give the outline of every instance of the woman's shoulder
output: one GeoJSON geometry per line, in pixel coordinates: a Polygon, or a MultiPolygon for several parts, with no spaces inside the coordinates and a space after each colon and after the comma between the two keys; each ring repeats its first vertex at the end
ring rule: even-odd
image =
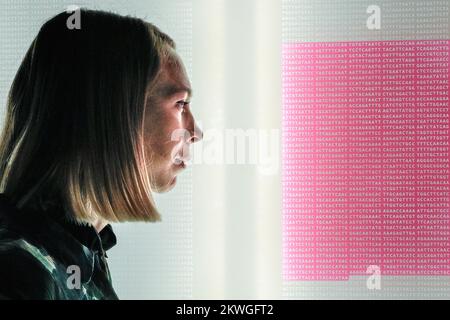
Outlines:
{"type": "Polygon", "coordinates": [[[57,290],[53,277],[53,273],[55,266],[50,256],[46,255],[44,251],[31,243],[25,239],[11,233],[4,229],[0,229],[0,298],[5,299],[53,299],[57,290]]]}
{"type": "Polygon", "coordinates": [[[51,215],[46,211],[19,209],[2,200],[0,195],[0,298],[25,299],[99,299],[106,297],[115,297],[115,293],[100,264],[99,254],[95,245],[102,249],[102,240],[93,227],[80,226],[51,215]]]}
{"type": "Polygon", "coordinates": [[[5,230],[0,227],[0,258],[4,256],[9,257],[14,257],[17,259],[23,259],[32,261],[36,264],[43,267],[47,272],[52,273],[56,268],[55,262],[53,259],[45,250],[27,239],[7,230],[5,230]]]}
{"type": "Polygon", "coordinates": [[[55,275],[55,263],[52,258],[41,244],[32,236],[35,232],[33,226],[39,221],[38,217],[25,216],[22,212],[18,210],[11,204],[6,196],[0,193],[0,299],[54,299],[58,290],[54,279],[55,275]]]}

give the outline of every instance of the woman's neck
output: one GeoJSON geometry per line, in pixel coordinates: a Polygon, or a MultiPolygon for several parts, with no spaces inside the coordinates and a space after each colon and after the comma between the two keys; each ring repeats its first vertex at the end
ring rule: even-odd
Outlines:
{"type": "Polygon", "coordinates": [[[95,229],[96,229],[97,233],[100,233],[101,231],[108,223],[107,221],[101,218],[97,218],[92,224],[95,229]]]}

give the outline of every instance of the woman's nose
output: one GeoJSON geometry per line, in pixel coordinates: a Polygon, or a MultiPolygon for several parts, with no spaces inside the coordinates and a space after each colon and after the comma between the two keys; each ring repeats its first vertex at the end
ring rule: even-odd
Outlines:
{"type": "Polygon", "coordinates": [[[203,139],[203,132],[197,125],[197,123],[193,120],[194,125],[193,126],[194,129],[192,130],[190,134],[191,134],[189,141],[191,143],[195,143],[203,139]]]}

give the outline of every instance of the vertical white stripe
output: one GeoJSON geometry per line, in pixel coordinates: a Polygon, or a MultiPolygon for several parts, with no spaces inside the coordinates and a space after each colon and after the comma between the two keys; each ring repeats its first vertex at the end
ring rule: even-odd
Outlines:
{"type": "Polygon", "coordinates": [[[257,238],[256,243],[256,291],[255,299],[276,299],[281,297],[281,193],[281,109],[281,0],[255,0],[255,24],[256,54],[255,58],[256,68],[256,89],[255,96],[258,112],[256,113],[258,129],[267,132],[268,151],[271,151],[271,129],[278,129],[278,154],[270,156],[278,158],[278,172],[273,175],[263,175],[257,171],[256,180],[256,218],[255,225],[257,238]]]}
{"type": "MultiPolygon", "coordinates": [[[[194,259],[194,274],[193,299],[223,299],[225,283],[225,215],[225,171],[218,166],[196,164],[193,168],[194,259]]],[[[211,141],[207,134],[207,129],[224,129],[224,123],[224,54],[225,50],[224,45],[225,22],[223,18],[224,0],[194,0],[193,13],[193,71],[192,84],[194,92],[192,111],[205,134],[203,141],[194,145],[193,160],[202,157],[202,151],[211,141]]]]}

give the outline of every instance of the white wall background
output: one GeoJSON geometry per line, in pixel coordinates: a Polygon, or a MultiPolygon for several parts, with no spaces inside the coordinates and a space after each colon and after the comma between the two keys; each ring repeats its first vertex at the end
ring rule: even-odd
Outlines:
{"type": "MultiPolygon", "coordinates": [[[[281,293],[281,193],[280,182],[281,168],[276,175],[262,175],[255,165],[228,165],[195,166],[193,177],[194,253],[194,297],[199,298],[278,298],[281,293]]],[[[281,74],[280,70],[281,18],[281,1],[249,0],[245,1],[229,0],[214,1],[200,0],[193,3],[193,84],[196,96],[194,109],[206,134],[208,129],[240,128],[260,130],[281,129],[281,74]]],[[[211,144],[206,135],[202,146],[211,144]]]]}

